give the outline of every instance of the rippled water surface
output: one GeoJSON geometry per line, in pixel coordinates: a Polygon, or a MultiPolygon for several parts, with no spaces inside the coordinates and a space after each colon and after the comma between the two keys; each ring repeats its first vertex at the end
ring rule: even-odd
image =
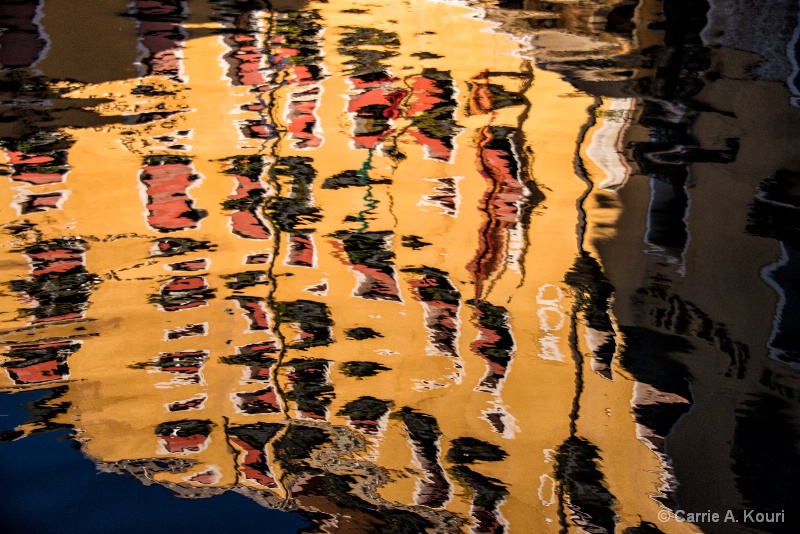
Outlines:
{"type": "Polygon", "coordinates": [[[571,533],[796,532],[800,521],[800,120],[800,8],[796,1],[649,0],[519,1],[12,0],[0,4],[0,334],[0,522],[8,532],[392,532],[567,532],[571,533]]]}

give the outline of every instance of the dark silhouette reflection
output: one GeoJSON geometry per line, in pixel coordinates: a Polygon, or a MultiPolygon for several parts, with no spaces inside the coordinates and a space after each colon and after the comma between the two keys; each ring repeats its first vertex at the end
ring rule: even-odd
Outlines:
{"type": "Polygon", "coordinates": [[[588,532],[614,532],[615,514],[613,508],[615,500],[603,483],[604,477],[597,464],[600,458],[596,446],[581,437],[573,436],[561,445],[557,453],[556,480],[560,481],[559,492],[560,499],[569,500],[568,506],[574,515],[573,519],[576,524],[588,532]]]}
{"type": "Polygon", "coordinates": [[[505,528],[498,513],[499,506],[508,495],[508,491],[500,481],[484,476],[464,464],[473,464],[477,462],[495,462],[503,460],[507,455],[501,448],[496,445],[474,438],[466,437],[461,437],[453,440],[450,449],[447,454],[448,461],[455,465],[449,470],[456,479],[460,480],[474,491],[474,495],[472,499],[472,515],[476,521],[475,532],[488,533],[503,532],[505,528]]]}
{"type": "Polygon", "coordinates": [[[353,291],[353,295],[364,299],[377,300],[400,301],[400,295],[396,277],[395,267],[391,261],[395,256],[388,247],[392,236],[392,232],[369,232],[353,233],[341,231],[331,236],[339,239],[341,244],[335,247],[343,252],[347,259],[347,263],[353,268],[357,278],[357,286],[353,291]]]}
{"type": "Polygon", "coordinates": [[[737,414],[737,427],[734,435],[733,464],[732,470],[746,506],[761,510],[765,513],[778,513],[789,508],[791,496],[797,491],[794,486],[800,464],[795,445],[798,438],[796,426],[787,423],[792,407],[787,400],[768,395],[755,395],[745,401],[737,414]],[[781,473],[781,477],[768,481],[761,475],[765,473],[781,473]]]}
{"type": "Polygon", "coordinates": [[[17,0],[5,2],[0,10],[0,19],[4,28],[0,41],[0,66],[6,69],[15,68],[31,67],[41,58],[47,45],[47,41],[37,21],[37,14],[43,2],[17,0]]]}
{"type": "Polygon", "coordinates": [[[418,489],[415,496],[415,503],[433,508],[441,508],[449,498],[452,488],[445,476],[439,458],[441,451],[437,443],[441,433],[435,418],[415,411],[406,407],[396,413],[396,417],[401,419],[405,427],[408,437],[414,448],[414,454],[425,474],[425,480],[418,489]]]}
{"type": "Polygon", "coordinates": [[[800,362],[800,351],[797,328],[800,298],[797,291],[797,270],[800,225],[797,216],[800,211],[800,198],[797,193],[797,188],[800,183],[800,173],[780,170],[760,183],[749,214],[749,223],[747,229],[752,234],[779,240],[781,244],[781,258],[765,270],[765,278],[775,289],[780,297],[776,311],[773,330],[768,346],[770,350],[770,357],[788,364],[796,371],[800,362]]]}
{"type": "Polygon", "coordinates": [[[611,363],[616,350],[615,334],[609,312],[610,307],[609,302],[613,294],[613,287],[606,278],[599,263],[592,256],[585,254],[581,257],[577,258],[572,268],[565,276],[565,282],[573,288],[576,298],[576,313],[581,313],[584,319],[586,328],[590,329],[594,342],[592,364],[592,369],[607,378],[611,378],[611,363]]]}
{"type": "Polygon", "coordinates": [[[346,404],[338,415],[345,415],[349,418],[351,426],[366,434],[378,434],[381,429],[381,419],[387,415],[392,404],[391,402],[378,399],[366,395],[346,404]]]}

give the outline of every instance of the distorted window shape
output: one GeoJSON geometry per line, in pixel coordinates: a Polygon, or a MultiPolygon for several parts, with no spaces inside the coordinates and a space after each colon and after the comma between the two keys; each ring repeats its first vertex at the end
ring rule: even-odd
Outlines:
{"type": "Polygon", "coordinates": [[[17,384],[22,385],[47,383],[67,379],[70,373],[67,359],[82,347],[82,341],[12,345],[4,355],[10,359],[2,364],[10,378],[17,384]]]}
{"type": "Polygon", "coordinates": [[[415,299],[421,303],[424,311],[425,328],[428,334],[428,343],[426,349],[426,355],[440,355],[455,358],[460,358],[458,350],[458,341],[460,330],[460,324],[459,311],[461,303],[461,295],[450,279],[447,273],[438,269],[429,267],[405,268],[400,271],[408,274],[415,275],[409,282],[415,299]]]}
{"type": "Polygon", "coordinates": [[[715,320],[694,303],[668,291],[669,287],[661,280],[652,282],[647,287],[639,288],[633,301],[636,306],[644,312],[643,317],[654,329],[681,336],[689,336],[701,339],[718,349],[722,353],[727,356],[728,364],[724,376],[740,379],[744,376],[750,355],[750,350],[747,344],[734,338],[730,331],[730,327],[715,320]]]}
{"type": "Polygon", "coordinates": [[[206,211],[194,208],[194,201],[187,195],[187,190],[202,178],[193,171],[191,158],[182,156],[149,156],[144,158],[143,165],[139,173],[139,180],[143,187],[148,213],[146,220],[149,227],[161,232],[169,232],[197,228],[201,220],[207,216],[206,211]]]}
{"type": "Polygon", "coordinates": [[[688,242],[689,235],[686,221],[689,208],[689,198],[684,183],[673,183],[656,178],[651,178],[650,182],[651,190],[651,198],[648,213],[648,221],[645,242],[655,247],[658,251],[671,256],[677,260],[681,258],[688,242]]]}
{"type": "Polygon", "coordinates": [[[616,98],[611,100],[608,109],[601,113],[602,124],[600,128],[593,133],[590,144],[586,149],[586,154],[600,169],[606,176],[598,185],[599,189],[615,192],[625,186],[631,174],[631,168],[623,154],[623,144],[626,133],[631,125],[635,104],[635,99],[629,98],[624,99],[616,98]]]}
{"type": "Polygon", "coordinates": [[[267,277],[267,272],[259,270],[260,271],[244,271],[220,276],[221,279],[226,280],[225,285],[228,288],[237,291],[247,288],[254,287],[261,285],[268,285],[269,281],[267,277]]]}
{"type": "Polygon", "coordinates": [[[317,177],[317,172],[312,158],[304,156],[278,157],[269,170],[270,178],[276,181],[288,185],[288,190],[286,194],[270,198],[266,206],[266,210],[271,221],[276,228],[284,232],[312,231],[309,225],[319,222],[322,218],[322,210],[314,205],[313,187],[317,177]]]}
{"type": "Polygon", "coordinates": [[[449,72],[426,67],[419,76],[412,76],[407,82],[411,88],[411,94],[405,115],[411,119],[412,125],[407,131],[424,149],[426,158],[438,161],[451,162],[454,151],[454,138],[464,129],[455,122],[455,116],[458,104],[456,98],[456,85],[449,72]]]}
{"type": "Polygon", "coordinates": [[[73,145],[74,141],[62,133],[49,131],[41,131],[19,139],[8,139],[0,140],[0,146],[4,150],[9,168],[11,181],[27,183],[31,185],[45,185],[65,182],[70,169],[68,162],[68,150],[73,145]]]}
{"type": "Polygon", "coordinates": [[[395,256],[392,247],[393,232],[387,231],[376,231],[358,232],[340,231],[329,235],[336,240],[331,242],[337,251],[336,256],[344,263],[350,265],[356,277],[356,286],[353,291],[353,296],[370,300],[382,300],[398,302],[402,302],[397,279],[396,269],[393,260],[395,256]]]}
{"type": "Polygon", "coordinates": [[[206,395],[201,395],[185,400],[172,402],[165,405],[168,411],[172,412],[194,410],[201,410],[204,408],[204,404],[207,399],[206,395]]]}
{"type": "Polygon", "coordinates": [[[253,139],[261,141],[270,141],[276,139],[278,136],[275,126],[266,119],[258,118],[260,119],[246,119],[239,121],[238,120],[240,132],[244,139],[253,139]]]}
{"type": "Polygon", "coordinates": [[[249,373],[246,380],[243,382],[267,382],[271,380],[273,370],[272,366],[264,365],[250,365],[249,368],[249,373]]]}
{"type": "Polygon", "coordinates": [[[275,18],[274,36],[270,41],[273,62],[280,68],[287,69],[291,75],[290,83],[298,83],[319,81],[323,78],[322,49],[322,43],[321,35],[324,31],[318,11],[311,9],[309,10],[291,10],[278,14],[275,18]]]}
{"type": "Polygon", "coordinates": [[[349,425],[362,433],[373,436],[383,433],[386,428],[389,412],[392,405],[391,401],[387,401],[368,396],[362,396],[355,400],[347,403],[342,408],[337,414],[347,416],[349,425]]]}
{"type": "Polygon", "coordinates": [[[237,156],[223,160],[223,173],[234,176],[236,189],[222,204],[223,210],[230,211],[230,228],[235,235],[249,239],[270,239],[273,235],[267,224],[260,214],[266,199],[267,190],[261,182],[264,172],[264,159],[260,156],[237,156]]]}
{"type": "Polygon", "coordinates": [[[519,131],[515,128],[500,126],[484,126],[479,131],[476,141],[478,156],[478,170],[487,182],[489,190],[482,200],[479,208],[485,215],[485,220],[479,231],[479,240],[475,255],[467,267],[475,279],[477,299],[482,296],[485,285],[494,278],[506,262],[513,271],[520,271],[519,260],[526,245],[530,211],[545,197],[535,184],[524,177],[528,163],[520,146],[519,131]]]}
{"type": "Polygon", "coordinates": [[[287,348],[304,350],[312,347],[328,345],[334,342],[332,332],[333,321],[326,303],[306,300],[289,301],[276,303],[276,310],[280,317],[281,323],[289,325],[295,332],[294,338],[286,337],[292,340],[286,344],[287,348]]]}
{"type": "Polygon", "coordinates": [[[159,436],[157,454],[179,454],[183,455],[200,453],[208,447],[211,440],[210,435],[214,424],[208,420],[184,419],[161,423],[155,429],[155,434],[159,436]]]}
{"type": "Polygon", "coordinates": [[[315,267],[317,263],[317,254],[313,239],[313,232],[293,232],[288,235],[287,254],[284,265],[296,267],[315,267]]]}
{"type": "Polygon", "coordinates": [[[537,291],[536,301],[539,306],[538,313],[540,334],[538,336],[539,350],[538,355],[542,360],[563,361],[563,356],[559,345],[562,341],[555,332],[562,330],[566,322],[566,316],[561,308],[561,302],[564,296],[564,292],[559,286],[552,284],[543,284],[537,291]]]}
{"type": "Polygon", "coordinates": [[[292,370],[286,375],[292,388],[285,393],[287,398],[295,403],[297,416],[304,419],[321,420],[327,420],[329,413],[328,407],[335,396],[334,387],[331,383],[329,377],[331,362],[326,360],[316,359],[305,360],[301,359],[293,359],[284,364],[292,370]]]}
{"type": "Polygon", "coordinates": [[[560,309],[559,302],[563,299],[564,293],[562,289],[558,285],[548,283],[539,287],[537,291],[536,302],[541,305],[545,305],[552,308],[560,309]]]}
{"type": "Polygon", "coordinates": [[[216,249],[216,245],[208,241],[204,241],[187,238],[160,238],[153,241],[154,244],[150,252],[152,257],[170,257],[182,255],[190,252],[202,250],[213,251],[216,249]]]}
{"type": "Polygon", "coordinates": [[[364,78],[354,76],[350,78],[353,85],[361,91],[353,95],[348,103],[347,110],[352,116],[353,127],[352,131],[353,147],[357,149],[374,149],[394,130],[393,121],[401,115],[400,106],[407,95],[406,91],[399,89],[390,89],[388,83],[383,79],[373,83],[366,82],[364,78]]]}
{"type": "Polygon", "coordinates": [[[562,491],[566,491],[570,497],[569,509],[573,512],[575,524],[588,531],[601,529],[612,532],[618,520],[614,508],[617,501],[604,484],[605,477],[600,468],[601,457],[599,449],[587,439],[571,435],[556,451],[554,477],[562,491]]]}
{"type": "Polygon", "coordinates": [[[326,278],[322,278],[319,283],[303,288],[303,290],[311,293],[316,296],[320,296],[322,297],[327,296],[329,288],[328,279],[326,278]]]}
{"type": "Polygon", "coordinates": [[[496,190],[489,198],[489,205],[498,220],[507,225],[519,223],[521,212],[521,205],[526,202],[526,188],[521,174],[526,164],[515,137],[520,132],[513,128],[494,126],[481,128],[479,137],[477,141],[481,174],[494,185],[496,190]]]}
{"type": "Polygon", "coordinates": [[[261,415],[266,414],[281,413],[281,403],[277,394],[271,386],[263,389],[252,392],[244,392],[232,394],[231,397],[238,411],[245,414],[252,415],[261,415]]]}
{"type": "Polygon", "coordinates": [[[195,374],[199,372],[203,364],[208,357],[208,351],[194,350],[196,351],[185,351],[170,353],[161,353],[154,364],[154,366],[165,372],[178,373],[195,374]]]}
{"type": "Polygon", "coordinates": [[[185,481],[196,484],[205,485],[216,485],[222,478],[222,474],[217,466],[212,465],[205,471],[193,474],[184,478],[185,481]]]}
{"type": "Polygon", "coordinates": [[[561,339],[557,336],[551,333],[546,333],[538,338],[540,349],[538,355],[542,360],[563,361],[564,357],[560,347],[561,339]]]}
{"type": "Polygon", "coordinates": [[[614,294],[614,286],[609,282],[599,261],[592,255],[585,252],[574,259],[573,265],[566,274],[564,280],[572,289],[576,302],[572,313],[579,314],[583,321],[585,330],[584,339],[592,355],[592,369],[605,378],[613,379],[611,367],[613,357],[617,350],[616,333],[610,311],[610,302],[614,294]]]}
{"type": "Polygon", "coordinates": [[[379,373],[383,371],[390,371],[390,368],[378,362],[368,361],[350,361],[341,363],[339,368],[344,375],[348,377],[354,377],[360,380],[366,377],[376,376],[379,373]]]}
{"type": "Polygon", "coordinates": [[[11,289],[21,295],[25,295],[24,300],[36,305],[19,309],[21,316],[32,316],[31,324],[50,323],[84,318],[93,287],[97,282],[96,277],[87,272],[85,265],[85,253],[88,247],[82,239],[56,239],[39,242],[23,250],[30,265],[30,277],[9,282],[11,289]]]}
{"type": "Polygon", "coordinates": [[[245,367],[243,383],[270,383],[272,378],[273,368],[277,360],[271,355],[279,352],[277,341],[270,340],[237,347],[234,355],[222,357],[220,361],[225,364],[232,365],[240,365],[245,367]]]}
{"type": "Polygon", "coordinates": [[[556,493],[555,495],[556,485],[554,480],[549,474],[542,474],[539,478],[540,483],[537,492],[540,502],[545,506],[550,506],[556,503],[556,493]]]}
{"type": "Polygon", "coordinates": [[[471,300],[466,302],[475,308],[473,319],[478,329],[478,338],[471,344],[471,349],[487,362],[487,372],[475,389],[478,391],[493,392],[498,390],[501,381],[505,378],[516,351],[516,344],[512,334],[510,316],[506,308],[493,305],[485,301],[471,300]]]}
{"type": "Polygon", "coordinates": [[[149,296],[149,301],[157,305],[161,311],[174,312],[208,305],[208,300],[215,297],[215,290],[208,286],[204,276],[180,276],[171,278],[160,287],[159,293],[149,296]]]}
{"type": "Polygon", "coordinates": [[[773,322],[772,333],[767,345],[770,351],[770,357],[786,364],[795,371],[800,370],[800,346],[798,328],[800,321],[800,291],[798,291],[798,265],[800,265],[800,249],[786,243],[782,248],[782,255],[779,261],[765,269],[764,275],[779,294],[779,300],[773,322]]]}
{"type": "MultiPolygon", "coordinates": [[[[257,213],[253,207],[236,211],[230,214],[231,231],[238,236],[250,239],[271,239],[272,233],[257,213]]],[[[247,200],[256,199],[260,194],[253,194],[248,192],[247,200]]],[[[260,191],[254,188],[249,191],[260,191]]]]}
{"type": "Polygon", "coordinates": [[[261,422],[257,423],[232,426],[225,431],[238,454],[237,468],[245,479],[255,482],[263,487],[273,489],[278,487],[277,480],[270,467],[270,459],[267,453],[269,443],[284,429],[285,425],[277,423],[268,423],[261,422]]]}
{"type": "Polygon", "coordinates": [[[236,15],[224,13],[222,15],[223,41],[229,50],[223,55],[223,60],[228,66],[226,75],[232,86],[257,86],[267,82],[265,70],[267,66],[266,56],[263,52],[264,40],[264,23],[262,18],[265,12],[259,11],[247,11],[236,15]]]}
{"type": "Polygon", "coordinates": [[[257,253],[255,254],[250,254],[245,257],[244,264],[269,264],[271,259],[271,255],[264,253],[257,253]]]}
{"type": "Polygon", "coordinates": [[[316,112],[323,91],[319,86],[301,91],[292,93],[290,99],[287,103],[287,108],[284,118],[288,124],[288,130],[292,139],[296,141],[292,147],[297,150],[315,149],[322,145],[323,139],[321,135],[323,131],[319,124],[320,120],[316,112]]]}
{"type": "Polygon", "coordinates": [[[188,35],[182,25],[188,14],[188,6],[185,0],[133,0],[130,5],[136,24],[140,55],[137,60],[140,76],[163,76],[177,82],[185,81],[183,70],[183,56],[182,49],[188,35]]]}
{"type": "Polygon", "coordinates": [[[67,361],[51,360],[33,362],[29,361],[23,362],[7,362],[4,366],[9,377],[13,380],[15,384],[35,384],[51,382],[66,379],[69,375],[69,369],[67,361]]]}
{"type": "Polygon", "coordinates": [[[130,367],[161,372],[173,375],[170,381],[156,384],[158,388],[170,388],[174,386],[182,386],[198,384],[203,384],[202,369],[209,355],[207,350],[187,350],[170,353],[161,353],[155,358],[149,361],[136,364],[130,367]]]}
{"type": "Polygon", "coordinates": [[[461,197],[458,190],[458,182],[464,178],[460,176],[454,177],[432,178],[425,178],[425,181],[433,182],[435,184],[433,188],[434,194],[425,194],[417,205],[422,209],[424,207],[432,207],[438,210],[437,212],[442,215],[446,215],[450,217],[457,218],[460,205],[461,197]]]}
{"type": "Polygon", "coordinates": [[[187,337],[198,336],[204,336],[208,335],[209,323],[196,323],[194,324],[190,324],[169,330],[165,330],[164,340],[170,341],[187,337]]]}
{"type": "Polygon", "coordinates": [[[449,463],[454,465],[448,470],[460,483],[470,488],[473,492],[471,503],[470,513],[476,523],[475,532],[492,532],[503,531],[509,526],[499,509],[506,499],[509,493],[506,485],[500,480],[483,475],[467,466],[477,461],[484,462],[495,462],[502,461],[507,455],[504,450],[494,444],[470,437],[460,437],[453,440],[446,457],[449,463]]]}
{"type": "Polygon", "coordinates": [[[562,311],[557,308],[549,307],[540,307],[537,311],[537,315],[539,319],[539,326],[542,330],[547,332],[560,330],[564,327],[566,320],[566,316],[562,311]]]}
{"type": "Polygon", "coordinates": [[[190,260],[164,265],[169,270],[194,272],[199,271],[208,270],[210,266],[210,260],[205,258],[199,258],[201,259],[190,260]]]}
{"type": "Polygon", "coordinates": [[[239,296],[235,297],[231,297],[244,312],[245,317],[248,321],[248,329],[244,332],[271,331],[270,312],[266,306],[266,302],[264,298],[256,297],[239,296]]]}
{"type": "Polygon", "coordinates": [[[62,209],[64,203],[68,195],[69,191],[57,191],[46,193],[23,193],[19,195],[15,205],[17,210],[20,215],[25,215],[44,212],[55,209],[62,209]]]}
{"type": "Polygon", "coordinates": [[[773,238],[780,241],[780,258],[763,269],[761,276],[778,295],[779,299],[776,307],[772,330],[768,344],[771,358],[789,365],[795,371],[800,369],[800,346],[798,342],[797,326],[800,315],[800,296],[797,289],[797,269],[800,246],[800,233],[796,222],[800,213],[800,173],[782,169],[760,182],[748,214],[747,231],[754,235],[773,238]]]}
{"type": "Polygon", "coordinates": [[[407,95],[407,89],[391,87],[396,80],[382,61],[398,55],[397,48],[400,44],[397,34],[379,29],[356,26],[345,26],[340,43],[339,53],[350,58],[345,61],[345,65],[350,74],[347,80],[352,89],[345,110],[351,114],[352,126],[351,135],[353,148],[375,150],[387,135],[394,131],[393,120],[399,117],[401,113],[399,107],[407,95]]]}
{"type": "Polygon", "coordinates": [[[482,418],[487,421],[494,432],[501,435],[507,439],[513,438],[519,430],[515,417],[507,411],[503,405],[497,403],[493,403],[492,407],[481,412],[482,418]]]}

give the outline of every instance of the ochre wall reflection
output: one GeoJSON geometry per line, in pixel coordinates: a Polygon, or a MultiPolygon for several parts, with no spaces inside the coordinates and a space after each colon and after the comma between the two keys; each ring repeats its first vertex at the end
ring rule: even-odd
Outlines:
{"type": "MultiPolygon", "coordinates": [[[[618,207],[590,211],[626,179],[625,163],[592,156],[593,147],[616,147],[633,103],[624,100],[599,103],[516,55],[519,44],[495,32],[470,9],[446,3],[415,2],[415,9],[363,3],[313,4],[305,11],[238,11],[227,2],[136,2],[123,36],[99,34],[96,49],[119,50],[120,64],[65,96],[108,99],[95,110],[118,121],[110,126],[46,132],[3,149],[11,175],[0,202],[17,210],[5,217],[3,269],[10,284],[2,303],[6,390],[69,385],[59,400],[70,405],[55,421],[75,426],[84,451],[104,470],[128,472],[198,497],[235,487],[274,507],[298,507],[331,515],[319,518],[355,532],[393,521],[413,521],[441,530],[495,532],[503,525],[521,529],[633,526],[656,519],[666,470],[658,456],[639,439],[630,408],[636,385],[611,359],[619,336],[608,306],[592,319],[580,299],[580,261],[618,214],[618,207]],[[567,483],[581,467],[594,469],[599,513],[586,515],[585,495],[567,483]],[[582,231],[578,208],[589,185],[575,173],[575,150],[584,155],[596,187],[586,202],[590,222],[582,231]],[[131,64],[143,78],[130,77],[131,64]]],[[[41,31],[50,38],[49,58],[38,66],[45,76],[61,76],[71,46],[45,3],[41,31]]],[[[675,531],[694,527],[676,523],[664,526],[675,531]]]]}

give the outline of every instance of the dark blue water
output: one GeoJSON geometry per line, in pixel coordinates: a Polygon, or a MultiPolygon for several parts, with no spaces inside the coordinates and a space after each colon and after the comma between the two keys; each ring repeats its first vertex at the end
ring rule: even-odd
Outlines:
{"type": "MultiPolygon", "coordinates": [[[[157,484],[147,487],[132,478],[97,471],[94,463],[82,455],[78,443],[71,439],[70,429],[56,429],[48,432],[35,433],[21,440],[4,443],[0,447],[0,485],[3,489],[0,501],[0,531],[11,533],[101,532],[132,533],[173,531],[198,533],[243,532],[278,534],[293,533],[311,524],[299,514],[284,512],[263,507],[247,497],[230,491],[207,499],[189,499],[175,498],[168,489],[157,484]]],[[[23,405],[39,400],[44,396],[42,391],[0,394],[0,422],[3,432],[27,421],[30,412],[23,405]]]]}

